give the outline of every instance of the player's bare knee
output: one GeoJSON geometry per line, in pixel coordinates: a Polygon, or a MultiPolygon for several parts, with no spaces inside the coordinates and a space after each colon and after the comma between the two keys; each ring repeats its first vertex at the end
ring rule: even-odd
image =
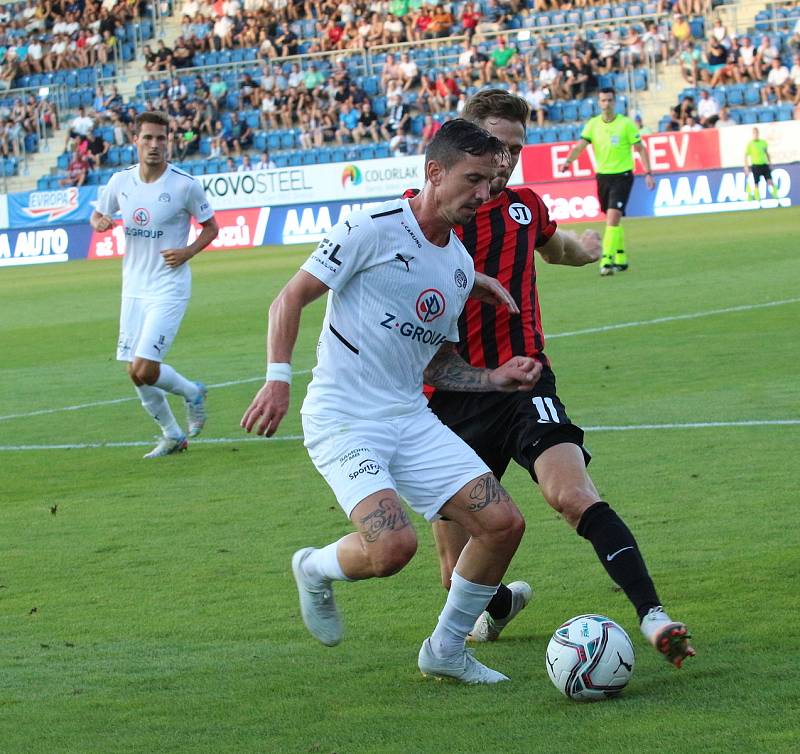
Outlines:
{"type": "Polygon", "coordinates": [[[597,494],[592,491],[581,486],[568,486],[548,491],[545,495],[548,504],[564,518],[573,528],[577,526],[584,511],[597,501],[597,494]]]}
{"type": "Polygon", "coordinates": [[[414,556],[417,549],[417,539],[413,529],[409,528],[386,538],[384,542],[378,547],[369,547],[369,556],[373,571],[375,577],[387,577],[398,573],[414,556]]]}
{"type": "Polygon", "coordinates": [[[522,539],[526,526],[524,518],[519,510],[515,505],[510,505],[499,515],[493,517],[489,524],[480,537],[486,541],[491,542],[493,547],[504,548],[508,546],[516,547],[522,539]]]}

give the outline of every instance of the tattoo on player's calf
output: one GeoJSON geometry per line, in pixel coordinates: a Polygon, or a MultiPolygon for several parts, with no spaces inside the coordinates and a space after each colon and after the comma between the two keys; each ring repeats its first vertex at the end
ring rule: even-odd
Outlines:
{"type": "Polygon", "coordinates": [[[487,475],[476,480],[473,486],[468,493],[470,501],[467,506],[467,512],[477,512],[494,503],[509,502],[510,498],[497,479],[492,475],[487,475]]]}
{"type": "Polygon", "coordinates": [[[384,498],[379,501],[378,508],[360,520],[360,527],[365,540],[370,543],[375,542],[385,530],[399,530],[411,525],[408,516],[402,505],[395,498],[384,498]]]}

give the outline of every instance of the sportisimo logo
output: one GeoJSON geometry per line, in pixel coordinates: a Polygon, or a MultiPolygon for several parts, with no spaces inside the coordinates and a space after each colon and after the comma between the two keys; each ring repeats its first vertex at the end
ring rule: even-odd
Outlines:
{"type": "Polygon", "coordinates": [[[376,475],[381,469],[380,464],[371,459],[364,459],[359,463],[359,467],[348,475],[351,480],[354,480],[362,474],[376,475]]]}
{"type": "Polygon", "coordinates": [[[426,289],[419,296],[416,303],[416,314],[423,323],[429,323],[442,316],[446,308],[446,302],[444,296],[437,289],[426,289]]]}
{"type": "Polygon", "coordinates": [[[362,176],[361,172],[357,166],[352,164],[345,167],[342,174],[341,181],[343,187],[349,183],[353,185],[359,185],[362,181],[362,176]]]}
{"type": "Polygon", "coordinates": [[[132,216],[134,223],[141,227],[145,227],[149,224],[150,220],[150,215],[149,211],[145,208],[138,208],[133,212],[133,216],[132,216]]]}

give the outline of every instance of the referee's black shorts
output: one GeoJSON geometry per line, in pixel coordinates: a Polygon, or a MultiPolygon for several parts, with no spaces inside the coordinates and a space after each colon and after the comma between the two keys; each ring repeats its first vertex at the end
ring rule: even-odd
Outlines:
{"type": "Polygon", "coordinates": [[[563,404],[557,396],[555,375],[549,367],[544,367],[540,378],[532,391],[508,393],[499,392],[466,393],[435,390],[428,406],[438,418],[472,447],[497,478],[501,479],[511,460],[524,467],[537,482],[533,466],[536,459],[549,448],[562,443],[570,443],[578,446],[582,451],[585,463],[589,463],[591,456],[583,445],[584,431],[570,421],[563,404]]]}
{"type": "Polygon", "coordinates": [[[763,164],[761,165],[752,165],[751,169],[752,171],[753,178],[756,183],[762,178],[769,182],[772,178],[771,171],[769,164],[763,164]]]}
{"type": "Polygon", "coordinates": [[[596,174],[598,196],[601,208],[604,213],[611,209],[619,210],[624,216],[626,206],[633,186],[634,178],[632,170],[624,173],[608,174],[596,174]]]}

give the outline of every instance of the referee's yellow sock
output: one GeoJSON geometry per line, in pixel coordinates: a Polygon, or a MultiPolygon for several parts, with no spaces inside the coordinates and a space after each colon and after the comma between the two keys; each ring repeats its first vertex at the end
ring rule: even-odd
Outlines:
{"type": "Polygon", "coordinates": [[[603,236],[602,255],[600,262],[601,269],[605,267],[611,267],[614,263],[614,255],[616,251],[619,226],[611,226],[607,225],[603,236]]]}
{"type": "Polygon", "coordinates": [[[624,249],[625,245],[624,234],[624,230],[622,226],[617,226],[617,235],[615,247],[614,262],[615,266],[622,269],[627,269],[628,264],[627,260],[627,256],[624,249]]]}

